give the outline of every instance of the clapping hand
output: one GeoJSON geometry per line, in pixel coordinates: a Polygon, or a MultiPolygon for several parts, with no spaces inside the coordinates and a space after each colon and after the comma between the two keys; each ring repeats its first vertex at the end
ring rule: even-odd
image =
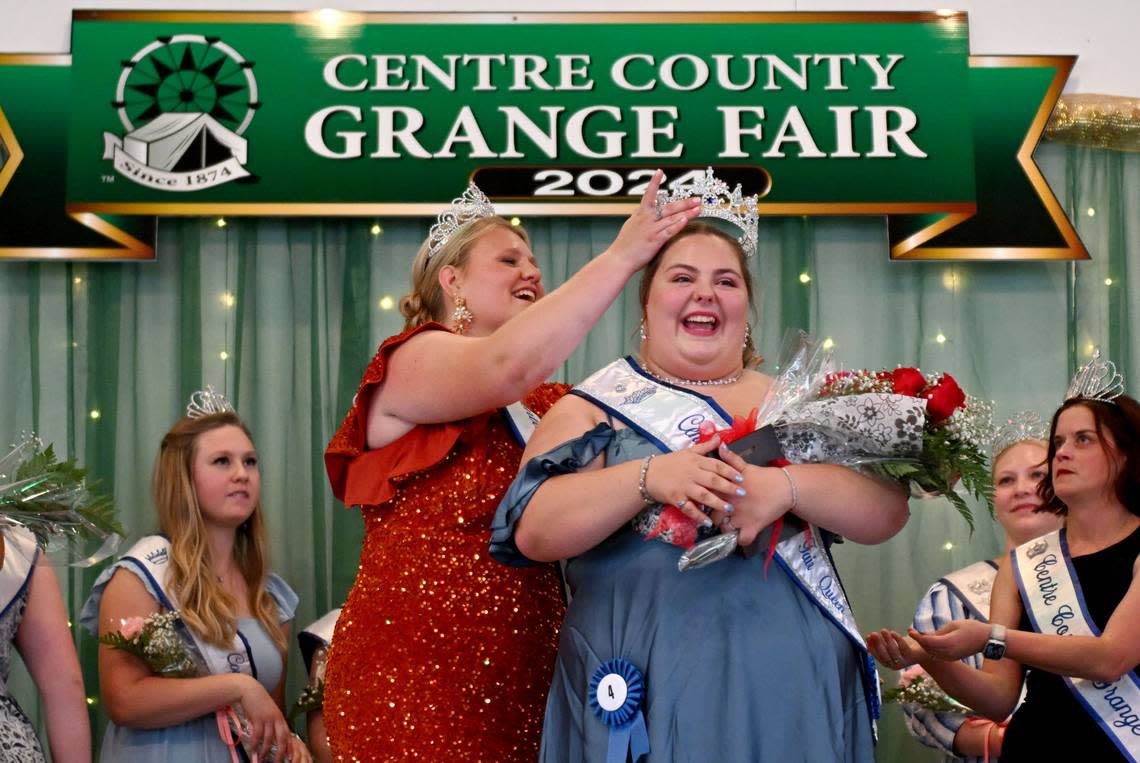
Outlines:
{"type": "Polygon", "coordinates": [[[974,620],[956,620],[931,633],[923,634],[911,628],[908,633],[932,658],[945,661],[958,660],[982,651],[988,639],[991,628],[989,624],[974,620]]]}
{"type": "Polygon", "coordinates": [[[868,650],[879,664],[897,670],[901,670],[918,663],[925,661],[928,657],[919,644],[911,638],[904,637],[894,631],[887,629],[869,633],[866,639],[868,650]]]}

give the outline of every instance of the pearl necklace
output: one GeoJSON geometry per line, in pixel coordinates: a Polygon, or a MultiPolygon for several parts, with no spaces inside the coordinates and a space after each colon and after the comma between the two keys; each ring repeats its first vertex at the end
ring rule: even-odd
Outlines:
{"type": "Polygon", "coordinates": [[[700,380],[695,380],[672,377],[658,374],[651,370],[644,359],[639,358],[641,365],[647,374],[658,381],[675,385],[706,386],[721,386],[733,384],[741,379],[744,372],[743,368],[734,375],[724,377],[716,379],[700,380]]]}

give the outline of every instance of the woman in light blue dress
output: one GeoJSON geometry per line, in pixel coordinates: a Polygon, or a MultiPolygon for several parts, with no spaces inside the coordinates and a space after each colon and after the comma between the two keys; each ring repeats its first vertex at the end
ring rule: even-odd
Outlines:
{"type": "Polygon", "coordinates": [[[259,759],[308,763],[311,757],[301,741],[291,733],[283,714],[287,644],[298,597],[283,580],[268,572],[257,457],[250,434],[231,408],[210,391],[204,404],[176,423],[163,439],[156,462],[153,486],[161,534],[144,537],[100,576],[80,616],[86,628],[101,635],[123,630],[131,619],[170,610],[180,613],[179,633],[201,666],[201,677],[173,678],[157,676],[142,659],[107,645],[100,646],[100,685],[105,708],[111,720],[103,740],[100,761],[151,763],[229,763],[259,754],[259,759]],[[245,731],[232,747],[223,740],[227,708],[233,708],[245,731]]]}
{"type": "Polygon", "coordinates": [[[524,455],[524,468],[501,504],[493,528],[491,554],[509,565],[562,558],[570,597],[544,722],[541,761],[624,760],[627,748],[635,761],[872,761],[876,679],[826,549],[833,533],[864,544],[882,542],[900,530],[907,517],[906,498],[898,488],[838,466],[813,463],[770,468],[748,465],[713,441],[692,446],[703,420],[724,428],[759,404],[772,379],[747,368],[752,348],[746,325],[752,290],[741,243],[717,229],[697,222],[676,236],[647,268],[641,290],[644,322],[640,356],[611,363],[556,404],[538,426],[524,455]],[[733,556],[697,570],[678,572],[680,548],[641,537],[630,522],[654,503],[671,504],[712,530],[739,531],[740,545],[761,553],[733,556]],[[771,567],[764,571],[772,523],[789,511],[771,567]],[[637,704],[638,676],[643,684],[643,700],[637,704]]]}

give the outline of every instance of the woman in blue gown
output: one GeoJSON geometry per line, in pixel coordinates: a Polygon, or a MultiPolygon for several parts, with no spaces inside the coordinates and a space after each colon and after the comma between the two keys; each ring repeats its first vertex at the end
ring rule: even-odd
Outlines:
{"type": "Polygon", "coordinates": [[[752,356],[747,322],[752,288],[741,243],[717,228],[694,222],[668,244],[646,270],[640,293],[644,319],[639,359],[622,359],[602,369],[555,405],[539,425],[523,457],[524,468],[503,501],[493,527],[491,554],[507,564],[562,559],[570,598],[544,721],[541,761],[625,760],[626,747],[649,761],[873,761],[874,675],[819,531],[803,529],[805,523],[862,543],[881,543],[902,528],[907,516],[906,498],[898,488],[838,466],[819,464],[767,467],[750,466],[719,447],[719,437],[693,446],[701,421],[710,420],[721,430],[759,404],[772,379],[747,368],[752,356]],[[670,503],[711,530],[739,531],[741,546],[767,548],[773,522],[789,511],[801,521],[785,521],[775,562],[765,574],[765,554],[736,555],[698,570],[678,572],[678,547],[644,540],[630,522],[651,503],[670,503]],[[629,699],[637,695],[628,665],[644,679],[644,701],[615,712],[640,713],[626,725],[604,723],[606,671],[622,674],[629,699]]]}
{"type": "Polygon", "coordinates": [[[101,636],[127,629],[133,620],[166,611],[180,614],[177,629],[186,649],[197,658],[202,674],[192,678],[159,677],[142,658],[104,644],[99,655],[101,693],[110,719],[99,757],[105,763],[230,763],[244,754],[259,761],[310,763],[311,757],[299,738],[291,733],[283,713],[287,646],[298,595],[280,578],[268,571],[268,548],[260,497],[260,472],[251,434],[223,397],[206,388],[164,437],[155,463],[153,490],[160,534],[145,536],[99,577],[80,617],[83,625],[101,636]],[[225,731],[227,714],[239,714],[244,733],[236,740],[225,731]]]}

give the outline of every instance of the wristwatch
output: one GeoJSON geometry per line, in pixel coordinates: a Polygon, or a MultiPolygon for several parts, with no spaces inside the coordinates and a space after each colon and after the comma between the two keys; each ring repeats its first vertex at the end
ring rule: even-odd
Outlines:
{"type": "Polygon", "coordinates": [[[983,657],[988,660],[998,660],[1002,658],[1006,651],[1006,626],[998,624],[992,624],[989,638],[982,651],[983,657]]]}

